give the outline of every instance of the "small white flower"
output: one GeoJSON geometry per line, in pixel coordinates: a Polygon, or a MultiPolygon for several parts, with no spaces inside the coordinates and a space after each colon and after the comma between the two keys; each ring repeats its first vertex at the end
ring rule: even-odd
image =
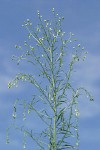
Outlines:
{"type": "Polygon", "coordinates": [[[24,150],[26,147],[25,143],[23,146],[24,150]]]}
{"type": "Polygon", "coordinates": [[[79,47],[82,45],[78,44],[78,48],[79,47]]]}
{"type": "Polygon", "coordinates": [[[14,112],[12,115],[14,119],[16,118],[16,114],[14,112]]]}
{"type": "Polygon", "coordinates": [[[49,28],[50,31],[52,31],[52,28],[49,28]]]}
{"type": "Polygon", "coordinates": [[[52,12],[54,12],[54,8],[52,8],[52,12]]]}
{"type": "Polygon", "coordinates": [[[42,56],[43,57],[44,57],[43,53],[42,56]]]}
{"type": "Polygon", "coordinates": [[[80,143],[76,142],[76,146],[79,146],[79,144],[80,143]]]}
{"type": "Polygon", "coordinates": [[[80,114],[78,110],[79,109],[75,109],[75,115],[78,117],[80,114]]]}
{"type": "Polygon", "coordinates": [[[29,108],[28,110],[28,114],[30,114],[31,110],[29,108]]]}

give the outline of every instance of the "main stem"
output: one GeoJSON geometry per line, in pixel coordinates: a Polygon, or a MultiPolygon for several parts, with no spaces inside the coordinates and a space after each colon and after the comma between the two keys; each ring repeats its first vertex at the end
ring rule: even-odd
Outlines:
{"type": "Polygon", "coordinates": [[[54,83],[56,83],[54,75],[54,60],[53,59],[54,55],[53,57],[54,53],[53,48],[54,48],[52,45],[51,54],[50,52],[51,58],[51,64],[52,78],[52,87],[53,93],[52,97],[53,95],[54,105],[54,119],[53,117],[54,122],[54,126],[53,129],[54,127],[53,136],[53,143],[52,141],[53,150],[57,150],[56,139],[56,135],[57,135],[56,131],[56,127],[57,113],[57,107],[55,106],[57,106],[56,102],[57,104],[56,97],[56,84],[54,83]]]}
{"type": "Polygon", "coordinates": [[[56,102],[56,96],[54,94],[54,150],[58,149],[57,148],[56,143],[56,125],[57,115],[56,102]]]}

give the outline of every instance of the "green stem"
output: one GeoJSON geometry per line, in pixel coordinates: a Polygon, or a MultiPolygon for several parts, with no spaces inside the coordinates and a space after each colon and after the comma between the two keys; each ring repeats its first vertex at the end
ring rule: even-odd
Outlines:
{"type": "Polygon", "coordinates": [[[56,102],[56,97],[54,97],[54,150],[58,149],[57,148],[56,143],[56,135],[57,137],[56,129],[56,125],[57,115],[56,102]]]}
{"type": "Polygon", "coordinates": [[[54,43],[52,44],[52,48],[50,52],[51,61],[51,65],[52,79],[52,91],[53,89],[52,94],[54,102],[54,119],[53,117],[54,122],[54,126],[53,129],[54,127],[53,138],[53,144],[52,142],[53,146],[53,150],[56,150],[57,149],[56,140],[57,137],[55,136],[57,136],[56,127],[57,113],[57,107],[56,94],[56,87],[55,82],[56,84],[54,73],[54,64],[53,59],[54,55],[53,57],[54,53],[54,43]]]}

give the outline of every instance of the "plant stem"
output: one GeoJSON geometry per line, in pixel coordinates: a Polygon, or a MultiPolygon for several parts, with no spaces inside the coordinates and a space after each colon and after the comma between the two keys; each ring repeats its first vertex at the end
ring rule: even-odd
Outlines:
{"type": "Polygon", "coordinates": [[[54,43],[52,44],[52,48],[50,52],[51,61],[51,65],[52,79],[52,91],[53,89],[52,94],[54,102],[54,120],[53,118],[54,122],[54,126],[53,139],[53,144],[52,142],[53,146],[53,150],[56,150],[57,149],[56,140],[56,133],[57,135],[56,131],[56,127],[57,113],[57,107],[56,94],[56,83],[54,73],[54,59],[53,61],[54,55],[54,43]]]}
{"type": "Polygon", "coordinates": [[[54,95],[54,150],[58,149],[56,147],[56,133],[57,135],[56,130],[56,126],[57,114],[56,101],[56,95],[54,95]]]}

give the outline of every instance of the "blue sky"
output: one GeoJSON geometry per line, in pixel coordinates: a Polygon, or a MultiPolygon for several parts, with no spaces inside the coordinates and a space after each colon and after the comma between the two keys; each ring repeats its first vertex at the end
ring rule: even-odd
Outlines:
{"type": "MultiPolygon", "coordinates": [[[[74,33],[77,38],[78,38],[80,43],[84,46],[88,53],[85,63],[80,62],[80,66],[76,67],[77,73],[76,71],[76,76],[75,80],[79,86],[82,85],[90,91],[94,97],[95,101],[91,102],[87,99],[82,100],[80,104],[80,117],[79,121],[80,141],[80,150],[92,150],[96,149],[96,150],[100,149],[100,99],[99,101],[100,93],[100,66],[99,68],[100,62],[100,0],[93,1],[95,0],[58,0],[60,1],[54,0],[39,0],[35,1],[31,0],[0,0],[0,62],[1,66],[0,73],[0,148],[6,150],[22,150],[22,143],[21,138],[22,140],[21,134],[12,129],[11,132],[11,142],[8,146],[5,143],[6,128],[10,125],[12,120],[10,116],[12,115],[12,108],[14,101],[17,97],[21,97],[28,96],[31,92],[25,95],[25,89],[27,92],[27,88],[22,89],[24,88],[20,85],[19,88],[15,88],[10,90],[7,88],[7,84],[20,70],[25,69],[24,65],[20,68],[13,62],[11,60],[11,56],[16,53],[14,46],[16,44],[21,44],[25,40],[26,32],[21,26],[26,19],[28,18],[32,20],[33,24],[36,24],[37,19],[36,14],[39,9],[44,18],[48,18],[50,14],[50,10],[54,7],[57,12],[61,15],[65,17],[65,20],[63,25],[65,33],[67,34],[70,32],[74,33]]],[[[34,149],[31,141],[29,141],[29,147],[26,149],[34,149]]],[[[32,126],[30,119],[27,126],[32,126]]]]}

